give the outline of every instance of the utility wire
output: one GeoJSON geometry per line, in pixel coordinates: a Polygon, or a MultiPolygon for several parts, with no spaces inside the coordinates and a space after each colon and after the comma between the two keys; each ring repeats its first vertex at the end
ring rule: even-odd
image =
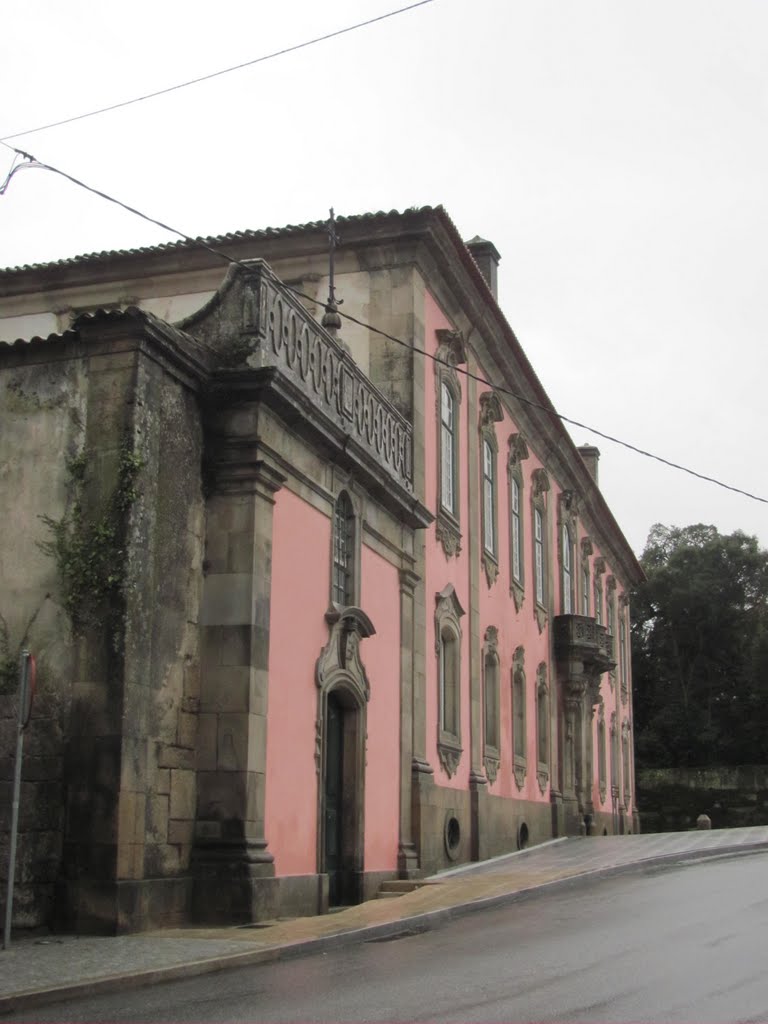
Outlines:
{"type": "MultiPolygon", "coordinates": [[[[451,365],[456,372],[496,391],[509,396],[524,404],[554,416],[563,422],[587,431],[619,446],[701,480],[761,503],[768,504],[768,499],[757,495],[667,459],[563,414],[554,409],[503,386],[498,385],[471,371],[448,363],[436,356],[349,314],[338,310],[341,317],[414,352],[443,365],[451,365]]],[[[248,265],[207,243],[146,214],[55,167],[38,160],[30,154],[15,148],[0,140],[1,144],[26,160],[33,161],[37,166],[57,174],[76,185],[164,230],[176,235],[187,242],[199,246],[229,263],[248,271],[248,265]]],[[[283,283],[285,289],[300,297],[317,304],[319,300],[283,283]]]]}
{"type": "Polygon", "coordinates": [[[433,2],[435,0],[419,0],[415,3],[299,43],[234,66],[229,67],[180,83],[123,101],[29,129],[4,136],[0,141],[5,142],[27,135],[68,124],[94,116],[122,108],[222,76],[313,45],[351,32],[398,15],[433,2]]]}

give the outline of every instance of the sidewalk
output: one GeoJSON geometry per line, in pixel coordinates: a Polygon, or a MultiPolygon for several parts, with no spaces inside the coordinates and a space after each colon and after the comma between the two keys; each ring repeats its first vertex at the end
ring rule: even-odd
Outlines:
{"type": "Polygon", "coordinates": [[[442,873],[417,890],[397,898],[375,900],[328,915],[280,921],[263,926],[232,928],[186,928],[110,938],[65,936],[20,939],[0,954],[0,1014],[98,992],[121,990],[233,967],[263,963],[408,931],[425,931],[459,915],[513,902],[547,886],[629,870],[639,865],[768,849],[768,826],[727,830],[606,837],[560,839],[517,853],[442,873]]]}

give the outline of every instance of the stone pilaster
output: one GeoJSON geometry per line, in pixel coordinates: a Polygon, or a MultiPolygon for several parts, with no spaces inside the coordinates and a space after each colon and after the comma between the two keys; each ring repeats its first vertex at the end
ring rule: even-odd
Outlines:
{"type": "Polygon", "coordinates": [[[277,885],[264,827],[273,509],[275,492],[282,486],[285,477],[244,448],[226,452],[217,467],[216,492],[209,498],[207,511],[206,566],[201,617],[202,670],[198,762],[198,799],[194,855],[195,874],[194,913],[198,920],[252,921],[275,915],[277,885]]]}

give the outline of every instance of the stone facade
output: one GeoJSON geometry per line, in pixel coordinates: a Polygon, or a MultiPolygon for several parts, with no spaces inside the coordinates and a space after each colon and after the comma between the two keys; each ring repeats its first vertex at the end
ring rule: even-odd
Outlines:
{"type": "Polygon", "coordinates": [[[2,541],[2,788],[9,793],[12,770],[15,656],[26,645],[38,656],[40,686],[25,746],[16,920],[20,926],[55,921],[78,931],[120,932],[193,920],[243,923],[371,898],[383,880],[421,875],[567,833],[637,830],[634,792],[626,593],[641,572],[597,487],[594,449],[587,466],[560,424],[477,264],[442,210],[347,219],[335,280],[347,311],[384,334],[347,321],[339,333],[318,326],[327,280],[326,236],[321,225],[214,240],[237,264],[226,270],[210,250],[183,244],[0,273],[0,360],[4,537],[2,541]]]}

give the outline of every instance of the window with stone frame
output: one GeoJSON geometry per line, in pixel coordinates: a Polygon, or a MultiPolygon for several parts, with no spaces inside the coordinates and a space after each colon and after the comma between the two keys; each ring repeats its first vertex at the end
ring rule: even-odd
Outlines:
{"type": "Polygon", "coordinates": [[[526,679],[524,665],[525,652],[523,646],[518,646],[515,651],[513,657],[511,696],[512,702],[513,775],[518,789],[522,790],[527,772],[526,679]]]}
{"type": "Polygon", "coordinates": [[[561,614],[567,615],[575,613],[574,563],[575,557],[574,545],[577,532],[577,504],[576,497],[573,491],[565,490],[558,495],[558,536],[560,575],[560,602],[561,614]]]}
{"type": "Polygon", "coordinates": [[[623,800],[625,807],[629,807],[632,795],[631,774],[631,755],[630,726],[628,720],[625,719],[622,725],[621,734],[622,760],[623,790],[623,800]]]}
{"type": "Polygon", "coordinates": [[[586,617],[590,616],[591,591],[592,587],[590,563],[590,558],[593,553],[593,546],[591,540],[587,537],[583,537],[580,544],[581,554],[581,614],[586,617]]]}
{"type": "Polygon", "coordinates": [[[349,494],[341,490],[334,504],[332,538],[332,602],[339,607],[348,607],[356,604],[357,584],[357,565],[358,559],[356,527],[354,509],[349,494]]]}
{"type": "Polygon", "coordinates": [[[437,330],[438,344],[435,361],[437,406],[436,410],[437,434],[437,496],[436,534],[442,545],[447,558],[458,554],[461,548],[460,511],[460,493],[459,489],[461,440],[460,427],[461,387],[456,367],[466,362],[466,355],[462,336],[459,331],[437,330]]]}
{"type": "Polygon", "coordinates": [[[449,585],[436,595],[435,626],[435,648],[437,659],[437,725],[437,750],[442,767],[449,777],[455,774],[462,754],[461,737],[461,643],[462,635],[460,620],[464,613],[453,586],[449,585]]]}
{"type": "Polygon", "coordinates": [[[484,711],[484,767],[490,783],[495,783],[500,763],[500,709],[499,676],[500,666],[498,652],[498,629],[494,626],[489,626],[485,631],[483,651],[483,689],[484,711]]]}
{"type": "Polygon", "coordinates": [[[619,795],[620,763],[619,738],[616,712],[611,712],[610,731],[611,765],[611,791],[613,799],[618,799],[619,795]]]}
{"type": "Polygon", "coordinates": [[[619,672],[621,703],[626,705],[629,693],[629,665],[630,647],[628,637],[628,597],[624,594],[620,594],[619,601],[618,634],[619,642],[619,672]]]}
{"type": "Polygon", "coordinates": [[[524,546],[523,497],[524,481],[521,462],[529,457],[527,444],[522,434],[514,433],[509,437],[508,446],[507,470],[509,486],[509,502],[510,514],[509,519],[510,537],[509,541],[510,559],[510,592],[514,600],[518,613],[523,606],[525,591],[524,546]]]}
{"type": "Polygon", "coordinates": [[[595,619],[599,625],[604,625],[604,616],[603,587],[602,576],[604,575],[606,567],[604,558],[598,556],[594,561],[594,605],[595,619]]]}
{"type": "Polygon", "coordinates": [[[480,468],[481,475],[482,529],[482,560],[489,588],[498,577],[497,480],[497,461],[498,447],[494,424],[503,420],[503,412],[499,398],[494,392],[484,392],[479,398],[480,468]]]}
{"type": "Polygon", "coordinates": [[[605,714],[604,705],[601,698],[599,706],[597,723],[598,755],[598,782],[600,799],[601,803],[605,802],[607,791],[607,762],[606,737],[605,714]]]}
{"type": "MultiPolygon", "coordinates": [[[[616,640],[616,581],[614,575],[608,575],[606,579],[606,593],[605,597],[606,625],[607,633],[616,640]]],[[[609,680],[612,691],[614,687],[616,676],[616,668],[615,667],[609,671],[609,680]]]]}
{"type": "Polygon", "coordinates": [[[550,488],[549,479],[545,470],[537,469],[531,475],[531,505],[534,584],[534,615],[540,632],[542,633],[548,617],[547,609],[548,595],[547,494],[550,488]]]}
{"type": "Polygon", "coordinates": [[[549,781],[550,746],[550,708],[549,691],[547,683],[547,664],[542,660],[537,668],[536,679],[537,747],[537,779],[540,791],[543,795],[549,781]]]}

